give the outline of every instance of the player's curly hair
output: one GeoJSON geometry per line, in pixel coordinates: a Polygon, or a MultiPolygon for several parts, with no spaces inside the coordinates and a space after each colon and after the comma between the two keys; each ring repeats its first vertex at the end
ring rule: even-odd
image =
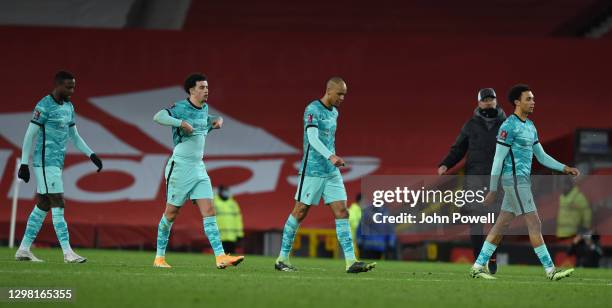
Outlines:
{"type": "Polygon", "coordinates": [[[189,90],[194,87],[198,81],[205,81],[208,79],[207,78],[204,74],[200,73],[192,73],[185,79],[184,84],[184,89],[187,94],[190,94],[189,90]]]}
{"type": "Polygon", "coordinates": [[[512,106],[515,106],[515,100],[519,100],[520,101],[522,93],[526,91],[531,91],[530,87],[528,85],[524,84],[519,84],[515,85],[509,90],[508,95],[508,99],[512,106]]]}

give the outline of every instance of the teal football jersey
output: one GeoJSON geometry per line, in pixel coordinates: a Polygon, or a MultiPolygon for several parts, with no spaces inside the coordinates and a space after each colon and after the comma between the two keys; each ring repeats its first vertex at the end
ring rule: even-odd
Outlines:
{"type": "Polygon", "coordinates": [[[335,154],[335,135],[337,127],[338,110],[334,107],[328,108],[319,100],[315,100],[308,105],[304,113],[303,122],[304,126],[303,147],[304,152],[300,170],[300,174],[304,174],[307,176],[326,177],[340,171],[328,159],[313,149],[308,141],[308,137],[306,131],[309,127],[317,127],[319,131],[319,139],[331,152],[335,154]]]}
{"type": "Polygon", "coordinates": [[[63,169],[66,149],[66,144],[69,137],[68,128],[75,125],[75,114],[73,104],[69,101],[57,102],[52,95],[47,95],[38,102],[35,108],[31,122],[41,127],[37,138],[33,156],[33,166],[40,167],[55,166],[63,169]]]}
{"type": "Polygon", "coordinates": [[[530,180],[533,152],[533,146],[539,142],[536,128],[532,121],[528,119],[524,121],[520,119],[517,115],[513,114],[507,118],[501,126],[498,133],[497,139],[497,143],[511,148],[503,163],[502,173],[502,184],[508,186],[514,184],[514,178],[516,177],[516,184],[530,184],[530,180]]]}
{"type": "Polygon", "coordinates": [[[205,139],[207,135],[212,128],[212,122],[215,117],[208,114],[208,104],[199,107],[190,102],[188,98],[175,103],[172,107],[166,109],[170,116],[188,122],[193,128],[193,132],[187,136],[180,128],[172,127],[174,148],[173,153],[173,159],[186,162],[198,162],[203,159],[205,146],[205,139]]]}

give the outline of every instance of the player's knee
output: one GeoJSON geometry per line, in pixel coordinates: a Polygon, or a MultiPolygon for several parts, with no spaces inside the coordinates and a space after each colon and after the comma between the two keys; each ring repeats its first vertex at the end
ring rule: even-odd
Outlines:
{"type": "Polygon", "coordinates": [[[295,213],[296,212],[292,213],[293,217],[295,218],[298,223],[300,223],[305,219],[307,215],[306,212],[299,212],[295,213]]]}
{"type": "Polygon", "coordinates": [[[47,212],[50,210],[50,204],[47,202],[39,202],[36,206],[41,210],[47,212]]]}
{"type": "Polygon", "coordinates": [[[200,212],[202,216],[202,217],[206,217],[215,216],[216,214],[216,212],[214,206],[213,207],[212,204],[210,205],[199,206],[200,212]]]}
{"type": "Polygon", "coordinates": [[[47,204],[48,205],[37,205],[37,207],[41,210],[45,212],[49,212],[50,208],[51,207],[47,204]]]}
{"type": "Polygon", "coordinates": [[[167,221],[172,222],[176,219],[178,213],[177,212],[173,212],[169,213],[167,212],[164,214],[167,221]]]}
{"type": "Polygon", "coordinates": [[[193,203],[198,207],[202,217],[206,217],[215,216],[216,214],[215,208],[211,199],[199,199],[197,200],[192,200],[193,203]]]}
{"type": "Polygon", "coordinates": [[[348,209],[345,207],[342,207],[335,209],[335,215],[337,219],[348,219],[349,217],[348,209]]]}
{"type": "Polygon", "coordinates": [[[346,202],[340,201],[336,201],[338,202],[333,202],[329,204],[330,207],[336,219],[348,219],[349,215],[347,205],[346,207],[346,202]]]}
{"type": "Polygon", "coordinates": [[[51,206],[51,204],[47,195],[38,194],[37,197],[37,204],[36,206],[41,210],[47,212],[50,210],[51,206]]]}
{"type": "Polygon", "coordinates": [[[215,211],[214,207],[210,206],[212,207],[206,207],[208,208],[201,209],[201,213],[203,217],[215,216],[216,215],[216,211],[215,211]]]}
{"type": "Polygon", "coordinates": [[[295,206],[295,207],[291,214],[292,214],[295,219],[299,222],[300,222],[305,219],[306,216],[308,211],[308,207],[305,205],[299,204],[295,206]]]}
{"type": "Polygon", "coordinates": [[[64,208],[65,204],[64,197],[63,199],[63,194],[59,193],[61,194],[50,194],[48,195],[50,203],[50,207],[53,208],[64,208]]]}
{"type": "Polygon", "coordinates": [[[498,227],[502,230],[507,230],[510,226],[513,220],[513,217],[510,217],[506,215],[500,215],[495,225],[500,226],[498,227]]]}
{"type": "Polygon", "coordinates": [[[180,208],[169,205],[167,205],[164,214],[165,217],[169,222],[173,222],[176,218],[177,217],[179,212],[179,209],[180,208]]]}
{"type": "Polygon", "coordinates": [[[501,230],[505,231],[508,230],[511,224],[511,221],[502,221],[500,224],[501,230]]]}
{"type": "Polygon", "coordinates": [[[528,229],[532,231],[536,231],[541,230],[541,221],[538,219],[531,219],[527,221],[527,225],[528,229]]]}

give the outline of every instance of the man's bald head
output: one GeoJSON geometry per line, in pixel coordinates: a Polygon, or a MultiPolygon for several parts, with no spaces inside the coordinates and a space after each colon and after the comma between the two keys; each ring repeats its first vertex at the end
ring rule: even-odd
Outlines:
{"type": "Polygon", "coordinates": [[[326,84],[326,91],[325,98],[334,106],[338,107],[344,101],[344,97],[347,92],[347,86],[345,81],[340,77],[335,76],[329,79],[326,84]]]}
{"type": "Polygon", "coordinates": [[[326,84],[326,90],[328,90],[335,87],[341,87],[346,84],[344,80],[340,77],[336,76],[329,79],[326,84]]]}

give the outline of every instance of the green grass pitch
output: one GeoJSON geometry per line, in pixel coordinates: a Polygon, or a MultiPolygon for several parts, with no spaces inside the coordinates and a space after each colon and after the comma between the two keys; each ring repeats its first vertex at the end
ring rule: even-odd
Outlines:
{"type": "Polygon", "coordinates": [[[381,261],[373,272],[346,275],[343,260],[292,258],[293,264],[301,270],[296,273],[284,273],[273,270],[273,257],[249,256],[238,267],[221,270],[216,269],[213,256],[193,253],[168,253],[167,259],[173,269],[152,268],[154,252],[78,249],[77,252],[89,258],[86,264],[64,264],[60,249],[34,249],[35,254],[46,263],[17,262],[13,260],[14,250],[0,247],[0,287],[74,288],[75,292],[75,303],[16,303],[0,302],[0,307],[27,307],[44,305],[78,307],[163,307],[167,308],[190,307],[360,307],[475,307],[479,306],[500,307],[609,307],[612,300],[612,269],[577,269],[572,277],[556,282],[546,280],[540,266],[501,266],[496,281],[475,280],[468,277],[469,264],[381,261]]]}

